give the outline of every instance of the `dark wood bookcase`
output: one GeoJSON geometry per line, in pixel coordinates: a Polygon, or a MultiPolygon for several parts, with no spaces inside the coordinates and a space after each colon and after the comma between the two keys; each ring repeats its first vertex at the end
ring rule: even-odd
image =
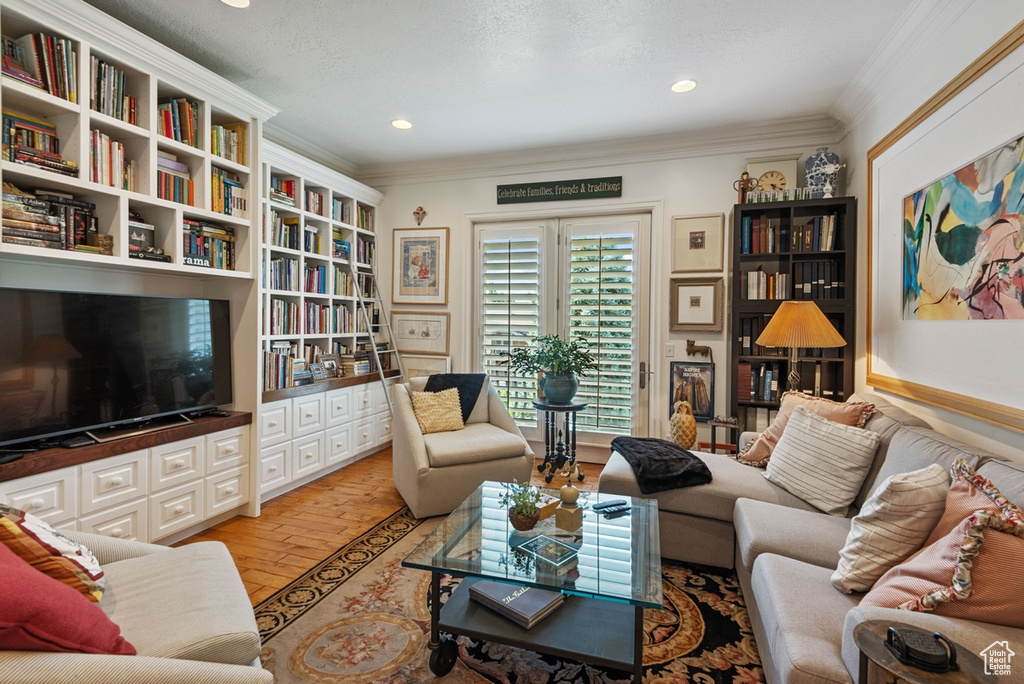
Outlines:
{"type": "Polygon", "coordinates": [[[797,359],[801,391],[842,402],[853,392],[856,317],[857,231],[856,198],[849,197],[834,198],[734,205],[732,229],[732,258],[730,300],[730,343],[731,412],[740,419],[741,429],[755,430],[758,410],[765,421],[778,406],[781,396],[788,389],[789,349],[760,347],[754,342],[783,299],[813,300],[847,342],[846,346],[836,349],[799,349],[797,359]]]}

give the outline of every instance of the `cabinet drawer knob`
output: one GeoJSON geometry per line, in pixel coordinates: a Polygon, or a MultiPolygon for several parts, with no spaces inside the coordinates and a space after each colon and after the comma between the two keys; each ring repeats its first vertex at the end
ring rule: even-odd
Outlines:
{"type": "Polygon", "coordinates": [[[44,507],[44,501],[41,499],[32,499],[26,503],[25,508],[28,509],[38,509],[44,507]]]}
{"type": "Polygon", "coordinates": [[[172,464],[172,469],[180,469],[184,467],[185,466],[185,462],[184,461],[179,459],[179,460],[174,461],[172,464]]]}
{"type": "Polygon", "coordinates": [[[108,486],[113,487],[121,486],[124,481],[122,477],[114,477],[109,481],[108,486]]]}
{"type": "Polygon", "coordinates": [[[118,538],[122,537],[124,533],[122,529],[118,527],[111,530],[110,535],[111,536],[117,538],[118,538]]]}
{"type": "Polygon", "coordinates": [[[227,495],[231,495],[235,493],[235,489],[232,487],[226,487],[224,491],[227,495]]]}
{"type": "Polygon", "coordinates": [[[305,418],[313,418],[314,413],[313,415],[311,412],[307,412],[306,414],[305,412],[305,418]]]}
{"type": "Polygon", "coordinates": [[[270,466],[268,469],[268,473],[273,473],[277,471],[278,470],[277,466],[270,466]]]}
{"type": "Polygon", "coordinates": [[[235,453],[235,447],[233,446],[228,446],[223,449],[225,454],[230,455],[234,453],[235,453]]]}
{"type": "Polygon", "coordinates": [[[180,505],[174,508],[173,511],[175,515],[180,515],[184,513],[185,511],[185,507],[180,505]]]}
{"type": "Polygon", "coordinates": [[[313,454],[311,453],[306,453],[305,456],[306,459],[309,460],[313,458],[313,454]]]}
{"type": "Polygon", "coordinates": [[[268,422],[268,427],[273,428],[277,427],[278,426],[278,422],[273,420],[268,422]]]}

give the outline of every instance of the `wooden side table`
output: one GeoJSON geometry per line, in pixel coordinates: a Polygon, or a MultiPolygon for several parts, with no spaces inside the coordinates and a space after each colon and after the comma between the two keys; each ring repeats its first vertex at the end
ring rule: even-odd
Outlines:
{"type": "Polygon", "coordinates": [[[919,629],[904,623],[896,623],[880,620],[870,620],[857,625],[853,631],[854,640],[860,651],[859,674],[858,684],[944,684],[995,683],[1001,681],[998,676],[984,674],[983,662],[978,654],[971,653],[956,643],[958,669],[944,673],[931,672],[900,662],[885,646],[888,627],[919,629]]]}

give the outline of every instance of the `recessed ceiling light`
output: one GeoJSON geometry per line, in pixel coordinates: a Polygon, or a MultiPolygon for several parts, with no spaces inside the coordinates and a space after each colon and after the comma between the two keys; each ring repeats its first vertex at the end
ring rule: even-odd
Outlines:
{"type": "Polygon", "coordinates": [[[391,121],[391,125],[397,129],[404,130],[411,129],[412,125],[409,121],[402,119],[395,119],[391,121]]]}
{"type": "Polygon", "coordinates": [[[697,84],[695,80],[685,79],[687,80],[682,80],[675,83],[671,86],[671,91],[678,93],[683,93],[694,89],[697,84]]]}
{"type": "Polygon", "coordinates": [[[236,8],[245,8],[249,6],[251,0],[220,0],[225,4],[231,7],[236,8]]]}

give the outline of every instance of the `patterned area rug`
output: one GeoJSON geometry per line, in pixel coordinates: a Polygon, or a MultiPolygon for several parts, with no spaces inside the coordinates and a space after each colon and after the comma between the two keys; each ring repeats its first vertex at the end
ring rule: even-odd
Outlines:
{"type": "MultiPolygon", "coordinates": [[[[264,668],[274,673],[276,682],[332,682],[358,684],[438,681],[429,668],[429,573],[401,567],[401,560],[440,522],[439,518],[417,521],[405,507],[317,565],[314,569],[255,608],[264,645],[261,656],[264,668]]],[[[708,684],[764,682],[747,614],[734,574],[666,561],[663,565],[663,608],[645,611],[644,638],[644,682],[708,684]]],[[[629,682],[629,673],[590,665],[459,636],[459,660],[444,682],[493,682],[501,684],[555,682],[629,682]]],[[[441,600],[445,601],[460,580],[444,577],[441,600]]]]}

